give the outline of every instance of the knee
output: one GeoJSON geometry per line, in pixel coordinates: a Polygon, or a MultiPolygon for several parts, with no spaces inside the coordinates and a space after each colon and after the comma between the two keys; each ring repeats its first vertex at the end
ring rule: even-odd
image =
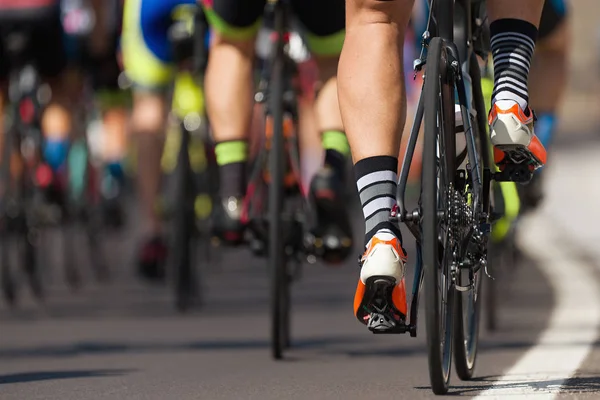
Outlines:
{"type": "Polygon", "coordinates": [[[135,133],[142,133],[155,134],[164,130],[166,123],[166,103],[162,96],[155,94],[135,94],[131,120],[132,128],[135,133]]]}
{"type": "Polygon", "coordinates": [[[232,50],[247,58],[251,58],[254,56],[255,48],[255,36],[247,39],[232,39],[220,33],[215,32],[212,39],[211,44],[211,51],[216,51],[227,48],[232,50]]]}
{"type": "Polygon", "coordinates": [[[347,0],[347,11],[348,25],[357,24],[390,24],[407,25],[410,18],[414,0],[347,0]]]}

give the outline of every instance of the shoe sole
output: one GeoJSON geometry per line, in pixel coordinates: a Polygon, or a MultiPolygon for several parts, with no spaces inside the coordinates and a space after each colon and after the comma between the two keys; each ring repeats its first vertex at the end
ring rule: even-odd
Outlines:
{"type": "Polygon", "coordinates": [[[544,166],[544,164],[528,147],[519,145],[494,145],[495,149],[500,150],[502,154],[495,154],[496,165],[503,166],[501,165],[509,162],[513,164],[526,164],[530,165],[532,171],[544,166]]]}
{"type": "Polygon", "coordinates": [[[405,326],[406,307],[405,294],[403,290],[403,280],[399,286],[395,278],[388,276],[373,276],[368,278],[365,284],[359,281],[359,290],[363,289],[362,298],[356,309],[356,316],[362,324],[366,324],[371,331],[376,332],[394,331],[405,326]],[[396,302],[401,302],[404,297],[404,307],[396,302]]]}

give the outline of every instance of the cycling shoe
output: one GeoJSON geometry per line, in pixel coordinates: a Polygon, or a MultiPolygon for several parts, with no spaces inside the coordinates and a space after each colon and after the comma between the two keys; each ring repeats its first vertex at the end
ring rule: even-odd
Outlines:
{"type": "Polygon", "coordinates": [[[344,197],[345,189],[343,182],[331,167],[324,167],[316,174],[311,183],[310,192],[310,200],[316,215],[316,223],[311,231],[312,251],[329,264],[338,264],[344,261],[349,257],[353,246],[352,229],[347,210],[347,202],[344,197]]]}

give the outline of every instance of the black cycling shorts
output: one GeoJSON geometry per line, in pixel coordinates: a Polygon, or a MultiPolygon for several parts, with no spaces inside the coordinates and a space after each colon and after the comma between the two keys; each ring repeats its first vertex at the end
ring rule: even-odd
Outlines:
{"type": "MultiPolygon", "coordinates": [[[[292,7],[294,15],[306,29],[307,44],[313,53],[326,55],[340,53],[343,42],[345,25],[345,0],[291,0],[292,7]]],[[[202,0],[209,21],[212,27],[221,34],[233,38],[250,38],[258,31],[261,18],[267,0],[202,0]]]]}
{"type": "Polygon", "coordinates": [[[551,35],[562,23],[565,19],[568,11],[567,0],[546,0],[544,4],[543,10],[540,22],[538,39],[541,40],[551,35]]]}

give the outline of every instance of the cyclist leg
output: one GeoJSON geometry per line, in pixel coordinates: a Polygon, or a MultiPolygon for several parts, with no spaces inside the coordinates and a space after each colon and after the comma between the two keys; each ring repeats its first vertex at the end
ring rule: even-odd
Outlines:
{"type": "MultiPolygon", "coordinates": [[[[569,27],[568,20],[567,5],[565,0],[546,0],[544,6],[540,23],[539,38],[532,64],[529,82],[531,103],[537,114],[536,133],[544,147],[548,148],[552,140],[558,123],[556,114],[561,103],[566,85],[568,72],[569,27]]],[[[522,196],[524,209],[534,209],[541,201],[543,196],[542,183],[543,172],[534,175],[530,184],[522,188],[522,196]]]]}
{"type": "Polygon", "coordinates": [[[536,111],[538,119],[536,126],[537,135],[544,146],[550,145],[555,124],[555,115],[562,99],[566,85],[568,73],[569,27],[566,0],[545,0],[540,26],[539,38],[532,64],[529,82],[531,102],[536,111]]]}
{"type": "Polygon", "coordinates": [[[530,67],[538,34],[538,28],[544,0],[531,0],[526,2],[521,0],[488,0],[488,13],[490,20],[492,55],[494,63],[494,79],[495,85],[492,97],[492,106],[489,117],[491,142],[495,146],[494,157],[501,169],[507,164],[527,164],[532,171],[546,164],[546,152],[544,147],[533,132],[534,114],[529,108],[528,81],[530,67]]]}
{"type": "Polygon", "coordinates": [[[400,229],[389,221],[389,213],[396,203],[396,187],[399,146],[406,115],[406,101],[404,87],[403,54],[404,35],[407,28],[413,4],[413,0],[347,0],[346,5],[346,35],[338,72],[339,98],[344,126],[351,146],[356,178],[365,220],[365,252],[361,259],[361,271],[354,302],[355,316],[365,324],[369,317],[363,309],[369,305],[364,303],[368,297],[376,297],[369,286],[369,278],[376,276],[390,276],[397,284],[393,291],[392,307],[400,314],[406,314],[406,303],[402,301],[404,266],[406,255],[402,247],[400,229]]]}
{"type": "Polygon", "coordinates": [[[101,115],[103,131],[102,146],[99,150],[104,167],[101,186],[104,218],[107,224],[118,227],[122,225],[124,216],[120,200],[125,178],[123,162],[127,151],[126,131],[128,122],[128,108],[130,101],[130,91],[121,90],[119,83],[121,72],[117,58],[118,48],[118,36],[122,14],[122,10],[118,1],[92,0],[92,4],[96,17],[96,21],[87,49],[88,54],[87,66],[92,78],[92,85],[101,115]]]}
{"type": "Polygon", "coordinates": [[[315,236],[322,239],[325,244],[324,260],[337,263],[343,260],[349,255],[352,248],[352,231],[346,205],[345,192],[346,165],[350,154],[350,149],[343,127],[337,93],[337,67],[344,39],[345,18],[344,7],[344,0],[300,0],[293,2],[294,12],[306,29],[307,46],[313,55],[319,70],[315,103],[316,124],[321,134],[322,146],[325,152],[324,164],[311,181],[310,195],[317,218],[317,225],[314,229],[315,236]]]}
{"type": "Polygon", "coordinates": [[[140,251],[138,265],[140,274],[147,279],[161,279],[165,277],[164,264],[166,257],[166,244],[163,236],[161,216],[157,206],[160,194],[161,168],[160,162],[163,148],[168,109],[166,91],[173,77],[172,55],[167,33],[171,20],[171,12],[175,6],[186,3],[193,4],[194,0],[125,0],[122,39],[123,61],[126,74],[134,84],[133,105],[131,120],[131,129],[137,143],[137,171],[139,197],[142,203],[142,233],[145,237],[140,251]]]}
{"type": "Polygon", "coordinates": [[[220,173],[220,193],[221,203],[217,209],[216,233],[225,243],[234,244],[240,243],[244,227],[240,222],[242,198],[246,190],[246,166],[248,154],[248,137],[252,117],[254,88],[253,63],[255,52],[255,39],[260,26],[260,21],[266,0],[203,0],[203,5],[209,22],[213,30],[213,36],[205,81],[205,88],[208,114],[216,143],[215,151],[220,173]]]}
{"type": "Polygon", "coordinates": [[[73,132],[73,117],[78,98],[79,88],[79,82],[76,69],[69,66],[62,25],[58,11],[52,20],[40,21],[34,26],[32,34],[32,54],[42,79],[49,84],[51,91],[51,101],[44,109],[41,120],[41,130],[44,137],[43,151],[44,159],[52,171],[52,179],[48,184],[46,192],[49,201],[64,205],[66,200],[67,176],[66,165],[70,142],[70,136],[73,132]]]}

